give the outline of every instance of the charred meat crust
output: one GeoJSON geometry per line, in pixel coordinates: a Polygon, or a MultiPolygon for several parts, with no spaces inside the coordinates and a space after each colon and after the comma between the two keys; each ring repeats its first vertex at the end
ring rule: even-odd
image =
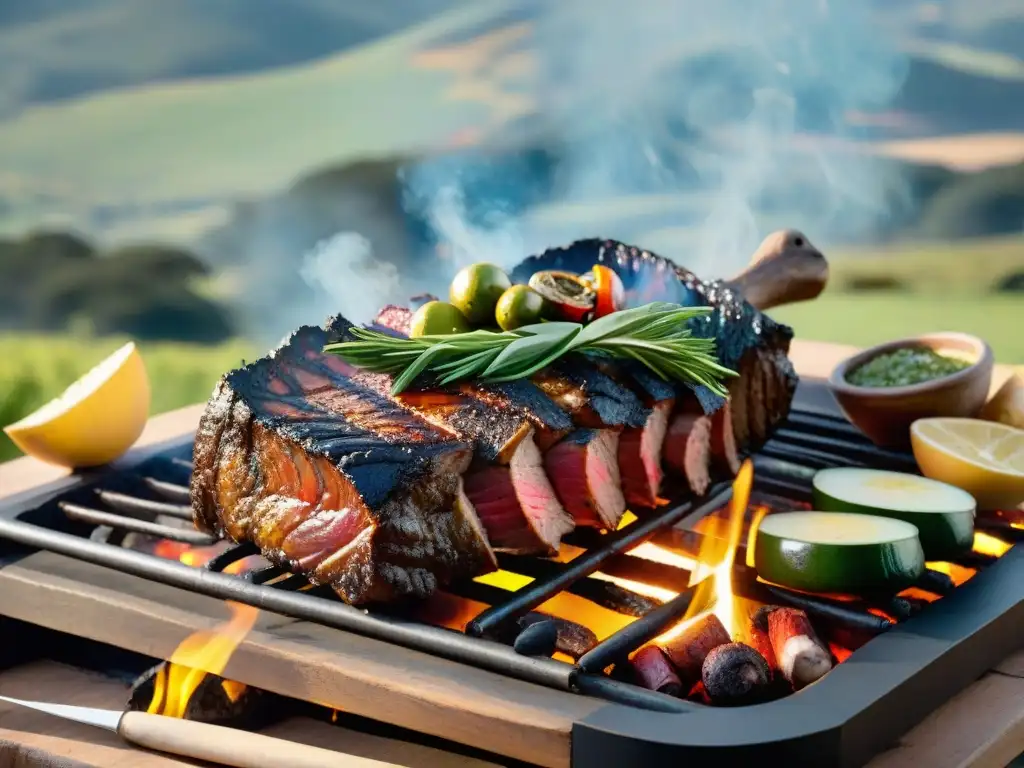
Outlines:
{"type": "MultiPolygon", "coordinates": [[[[481,410],[465,417],[467,426],[485,421],[489,412],[493,414],[490,418],[498,420],[495,410],[506,413],[506,422],[518,419],[527,419],[534,429],[534,439],[541,450],[545,450],[573,430],[573,422],[563,410],[531,382],[523,380],[497,384],[482,385],[466,383],[451,387],[428,390],[432,393],[460,394],[467,402],[477,403],[481,410]]],[[[389,305],[378,314],[374,325],[407,336],[412,312],[406,308],[389,305]]],[[[325,326],[332,342],[345,338],[351,324],[339,315],[328,319],[325,326]]],[[[488,455],[496,456],[504,454],[507,461],[507,452],[487,443],[501,443],[496,432],[477,446],[481,457],[490,460],[488,455]]],[[[517,428],[505,426],[513,434],[521,434],[517,428]]]]}
{"type": "Polygon", "coordinates": [[[642,427],[649,413],[635,393],[602,371],[592,363],[576,358],[570,362],[561,360],[534,375],[531,380],[564,411],[570,415],[575,425],[582,428],[602,428],[642,427]]]}
{"type": "Polygon", "coordinates": [[[256,544],[272,563],[306,574],[314,583],[331,585],[343,599],[354,604],[428,595],[440,584],[496,569],[496,562],[476,515],[462,490],[461,477],[472,457],[469,446],[375,393],[340,378],[317,390],[322,371],[305,367],[305,350],[316,347],[318,329],[304,328],[279,352],[225,377],[207,408],[196,443],[203,470],[194,477],[191,493],[197,526],[256,544]]]}

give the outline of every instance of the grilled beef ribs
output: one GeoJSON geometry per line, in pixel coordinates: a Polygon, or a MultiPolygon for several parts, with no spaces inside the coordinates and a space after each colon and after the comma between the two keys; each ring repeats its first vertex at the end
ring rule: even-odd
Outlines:
{"type": "Polygon", "coordinates": [[[463,491],[461,476],[472,458],[472,447],[408,410],[345,377],[327,375],[323,359],[309,357],[327,341],[323,329],[303,327],[275,353],[222,378],[203,415],[196,436],[191,494],[195,523],[200,529],[255,543],[270,562],[306,574],[313,583],[331,585],[343,599],[352,604],[427,596],[440,584],[494,570],[498,566],[475,511],[463,491]]]}

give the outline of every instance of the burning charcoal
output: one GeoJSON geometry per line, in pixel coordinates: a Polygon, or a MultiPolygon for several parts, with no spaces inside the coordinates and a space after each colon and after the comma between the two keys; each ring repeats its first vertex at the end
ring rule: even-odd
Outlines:
{"type": "Polygon", "coordinates": [[[558,641],[558,626],[554,620],[540,620],[524,628],[516,638],[513,645],[514,650],[521,655],[550,657],[554,654],[558,641]]]}
{"type": "Polygon", "coordinates": [[[833,667],[830,653],[817,637],[805,611],[789,608],[778,608],[768,614],[769,635],[775,654],[777,664],[783,676],[798,690],[821,678],[833,667]]]}
{"type": "Polygon", "coordinates": [[[742,643],[730,643],[715,647],[708,654],[702,666],[702,680],[707,694],[712,702],[719,705],[734,706],[754,703],[762,699],[769,687],[771,674],[767,662],[760,652],[742,643]]]}
{"type": "Polygon", "coordinates": [[[750,631],[751,645],[756,650],[764,657],[768,665],[770,675],[774,677],[778,670],[774,652],[770,641],[768,617],[778,607],[769,605],[758,608],[751,617],[750,631]]]}
{"type": "Polygon", "coordinates": [[[729,643],[731,638],[718,617],[713,614],[706,614],[677,634],[665,641],[661,647],[676,669],[686,691],[701,678],[702,666],[709,652],[715,647],[729,643]]]}
{"type": "Polygon", "coordinates": [[[543,622],[553,624],[557,632],[557,639],[556,650],[576,659],[594,647],[598,641],[595,633],[586,627],[575,622],[557,617],[553,617],[540,613],[532,612],[518,620],[518,625],[521,631],[535,624],[543,622]]]}
{"type": "Polygon", "coordinates": [[[685,693],[680,679],[663,651],[655,645],[649,645],[637,652],[630,662],[639,684],[648,689],[669,695],[679,697],[685,693]]]}
{"type": "MultiPolygon", "coordinates": [[[[180,716],[185,720],[249,729],[256,729],[267,725],[282,716],[283,700],[265,691],[214,675],[204,674],[197,686],[191,694],[180,716]]],[[[145,672],[133,684],[127,709],[131,711],[148,711],[158,690],[161,698],[155,710],[158,714],[179,715],[167,711],[167,688],[169,663],[161,662],[145,672]]]]}
{"type": "Polygon", "coordinates": [[[955,584],[952,578],[947,574],[930,568],[925,570],[923,574],[915,585],[920,589],[942,596],[950,594],[955,588],[955,584]]]}

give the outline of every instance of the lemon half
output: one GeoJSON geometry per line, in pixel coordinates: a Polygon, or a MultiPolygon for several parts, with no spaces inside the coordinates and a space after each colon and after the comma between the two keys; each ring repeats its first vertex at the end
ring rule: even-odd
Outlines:
{"type": "Polygon", "coordinates": [[[49,463],[72,468],[89,467],[105,464],[124,454],[136,441],[144,429],[150,409],[151,391],[145,365],[134,343],[128,343],[109,356],[71,385],[58,397],[22,419],[4,428],[5,433],[27,455],[49,463]]]}
{"type": "Polygon", "coordinates": [[[915,421],[911,427],[911,439],[914,455],[923,475],[959,487],[973,495],[982,509],[1012,509],[1024,500],[1024,430],[998,423],[966,418],[928,418],[915,421]]]}

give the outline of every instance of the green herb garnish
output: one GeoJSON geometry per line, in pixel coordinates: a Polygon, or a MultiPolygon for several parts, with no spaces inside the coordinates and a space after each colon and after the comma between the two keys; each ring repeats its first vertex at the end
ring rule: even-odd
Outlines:
{"type": "Polygon", "coordinates": [[[474,331],[466,333],[400,338],[356,326],[350,330],[357,340],[328,344],[323,351],[338,355],[356,367],[395,376],[390,392],[400,394],[420,375],[430,375],[441,385],[472,378],[489,383],[505,382],[528,377],[566,354],[578,353],[639,362],[663,379],[703,385],[722,397],[728,394],[721,380],[737,374],[716,362],[714,338],[693,337],[686,322],[711,312],[711,307],[683,307],[661,301],[632,309],[615,312],[586,325],[566,322],[554,322],[525,326],[510,332],[474,331]]]}

